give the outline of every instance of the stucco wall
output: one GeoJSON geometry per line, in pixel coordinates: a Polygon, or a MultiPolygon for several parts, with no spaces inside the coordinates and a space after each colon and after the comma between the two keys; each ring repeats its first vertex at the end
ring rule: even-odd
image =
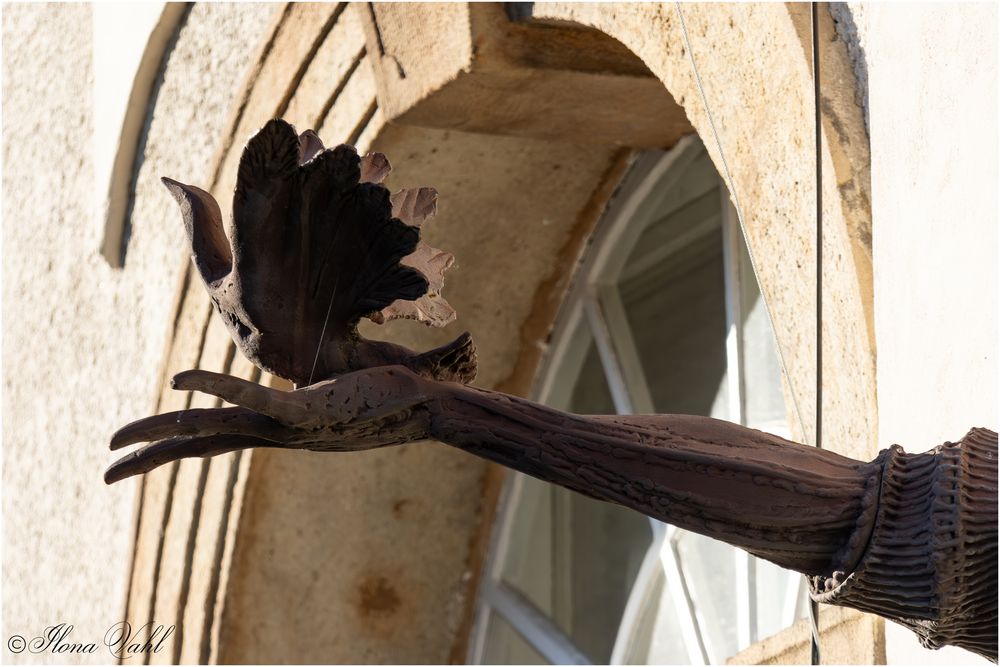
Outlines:
{"type": "MultiPolygon", "coordinates": [[[[997,323],[997,182],[997,10],[996,5],[874,4],[853,8],[868,70],[872,161],[879,438],[881,448],[898,442],[910,451],[920,451],[948,440],[957,440],[972,426],[998,427],[997,323]]],[[[924,650],[909,631],[887,622],[887,658],[890,664],[987,664],[985,660],[959,649],[924,650]]]]}
{"type": "Polygon", "coordinates": [[[93,219],[93,87],[91,7],[80,5],[8,5],[3,8],[3,628],[5,662],[107,662],[111,656],[101,651],[91,656],[10,654],[5,640],[16,632],[29,640],[60,621],[75,625],[71,640],[100,642],[109,626],[120,619],[132,546],[135,481],[106,488],[101,475],[111,456],[106,447],[113,429],[152,410],[181,261],[183,233],[174,204],[158,181],[160,174],[200,179],[205,172],[247,64],[244,44],[257,42],[271,13],[253,5],[197,4],[170,54],[149,126],[144,158],[139,166],[131,236],[123,270],[112,269],[99,254],[101,228],[93,219]]]}
{"type": "MultiPolygon", "coordinates": [[[[112,429],[153,409],[183,245],[176,208],[156,179],[164,174],[203,184],[253,47],[259,43],[272,11],[250,5],[196,5],[170,58],[138,172],[131,238],[124,270],[111,270],[98,254],[99,228],[93,219],[91,15],[87,5],[4,6],[3,366],[4,559],[3,640],[17,632],[31,638],[56,622],[74,623],[76,641],[97,641],[120,614],[128,576],[135,481],[106,488],[99,477],[110,456],[105,446],[112,429]]],[[[847,36],[858,80],[858,101],[869,115],[872,155],[879,446],[900,443],[912,451],[960,437],[973,424],[997,428],[997,251],[996,7],[901,6],[849,4],[835,8],[840,35],[847,36]]],[[[970,663],[978,660],[965,651],[923,652],[907,631],[889,625],[889,662],[970,663]]],[[[652,34],[648,20],[628,23],[643,40],[652,34]]],[[[23,654],[16,662],[52,660],[23,654]]]]}

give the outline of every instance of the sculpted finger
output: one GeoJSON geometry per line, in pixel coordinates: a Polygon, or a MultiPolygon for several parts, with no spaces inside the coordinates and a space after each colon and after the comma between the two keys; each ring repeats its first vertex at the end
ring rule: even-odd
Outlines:
{"type": "Polygon", "coordinates": [[[156,442],[143,447],[116,461],[105,471],[104,479],[107,485],[132,476],[148,472],[164,464],[184,458],[197,457],[209,457],[239,450],[257,447],[282,447],[278,443],[245,435],[223,435],[219,436],[178,437],[156,442]]]}
{"type": "Polygon", "coordinates": [[[110,450],[116,450],[129,445],[141,442],[151,442],[176,436],[249,435],[276,442],[284,442],[289,434],[287,429],[269,417],[241,407],[230,408],[190,409],[157,415],[138,420],[121,428],[111,437],[110,450]]]}
{"type": "Polygon", "coordinates": [[[298,405],[288,392],[278,391],[250,381],[228,375],[202,370],[188,370],[175,375],[172,381],[172,388],[179,390],[197,391],[219,397],[226,401],[272,418],[283,424],[292,425],[300,422],[305,415],[303,408],[298,405]]]}

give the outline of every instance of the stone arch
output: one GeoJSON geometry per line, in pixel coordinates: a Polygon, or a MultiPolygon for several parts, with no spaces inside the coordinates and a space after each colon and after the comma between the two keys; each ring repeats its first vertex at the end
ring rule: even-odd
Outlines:
{"type": "MultiPolygon", "coordinates": [[[[744,214],[747,235],[774,318],[805,425],[813,424],[815,363],[815,254],[812,71],[808,5],[782,4],[683,5],[684,17],[706,95],[744,214]]],[[[855,101],[856,83],[844,44],[836,38],[831,15],[821,11],[823,90],[824,252],[826,303],[824,314],[824,379],[827,383],[824,427],[828,446],[862,459],[874,453],[876,444],[875,357],[871,253],[870,157],[862,110],[855,101]]],[[[612,5],[593,3],[533,3],[535,20],[575,23],[599,30],[622,42],[644,62],[683,107],[722,175],[725,169],[685,46],[677,8],[671,3],[612,5]]],[[[807,426],[803,435],[808,440],[813,427],[807,426]]]]}
{"type": "MultiPolygon", "coordinates": [[[[789,371],[786,392],[799,406],[799,417],[789,415],[798,439],[812,441],[815,398],[815,253],[812,70],[808,6],[790,3],[767,5],[683,5],[692,47],[698,50],[699,69],[745,216],[746,232],[789,371]]],[[[826,446],[862,460],[876,452],[875,352],[873,306],[869,144],[850,59],[828,13],[821,11],[819,24],[823,73],[824,259],[824,427],[826,446]]],[[[447,9],[452,25],[465,25],[470,33],[467,48],[455,47],[452,55],[421,56],[430,45],[407,10],[387,7],[376,17],[383,30],[382,66],[376,68],[381,93],[400,122],[467,128],[478,123],[466,109],[476,90],[468,81],[497,67],[495,55],[504,51],[489,42],[501,31],[476,25],[489,8],[452,6],[447,9]]],[[[669,4],[521,3],[517,19],[546,27],[583,28],[612,39],[637,56],[681,108],[693,129],[701,134],[720,173],[725,170],[685,46],[676,7],[669,4]]],[[[472,127],[479,132],[526,132],[521,118],[509,124],[493,117],[490,127],[472,127]]],[[[603,136],[584,125],[577,125],[578,141],[603,136]]],[[[875,619],[865,632],[881,634],[881,622],[875,619]]],[[[531,126],[527,131],[544,136],[545,129],[531,126]]],[[[878,641],[861,650],[878,650],[878,641]]],[[[634,121],[643,114],[620,115],[634,121]]]]}
{"type": "MultiPolygon", "coordinates": [[[[489,505],[482,497],[485,463],[439,445],[427,443],[369,456],[340,458],[304,453],[249,452],[169,465],[144,476],[127,614],[143,624],[147,619],[179,625],[155,659],[220,662],[263,661],[446,662],[462,629],[474,541],[489,505]]],[[[557,255],[566,274],[579,244],[620,176],[625,163],[618,148],[390,125],[378,97],[362,20],[365,6],[279,5],[242,90],[233,98],[233,112],[203,186],[226,207],[244,140],[271,116],[283,116],[301,127],[316,127],[327,142],[345,141],[385,151],[396,164],[390,187],[431,183],[443,191],[442,212],[428,227],[429,240],[457,252],[461,264],[452,270],[448,296],[468,326],[491,351],[482,355],[481,380],[492,387],[511,375],[519,357],[520,328],[539,285],[552,273],[551,257],[557,255]],[[516,276],[503,284],[491,279],[496,275],[516,276]]],[[[169,389],[169,377],[185,368],[198,367],[254,378],[260,375],[236,353],[186,256],[174,327],[161,381],[158,412],[211,405],[169,389]]],[[[455,330],[436,331],[399,321],[387,333],[413,347],[429,347],[455,330]]]]}
{"type": "MultiPolygon", "coordinates": [[[[700,133],[721,175],[726,173],[684,43],[677,7],[668,3],[520,3],[519,20],[537,26],[534,35],[496,27],[501,18],[489,4],[410,8],[386,5],[368,27],[378,33],[380,58],[374,71],[386,113],[398,123],[567,140],[567,134],[546,126],[547,117],[533,125],[525,120],[530,109],[572,128],[577,141],[667,148],[687,131],[700,133]],[[550,79],[562,67],[565,76],[550,85],[548,99],[537,102],[497,71],[516,71],[538,65],[550,79]],[[622,97],[599,94],[618,85],[646,91],[651,79],[669,101],[643,96],[653,115],[640,104],[616,104],[622,97]],[[570,43],[601,53],[579,67],[564,55],[562,62],[546,61],[551,42],[570,43]],[[430,25],[460,26],[461,33],[434,51],[430,45],[441,41],[430,25]],[[497,110],[494,92],[517,98],[514,110],[497,110]],[[558,100],[560,94],[586,108],[586,120],[558,100]],[[611,108],[619,139],[606,124],[605,108],[611,108]],[[647,123],[670,129],[657,136],[647,123]],[[628,63],[622,48],[641,64],[628,63]],[[640,68],[650,73],[649,80],[638,76],[640,68]],[[580,89],[596,100],[588,105],[580,89]],[[483,109],[483,120],[470,110],[483,109]]],[[[749,245],[758,263],[762,286],[774,316],[804,430],[802,439],[812,439],[815,371],[815,242],[812,78],[808,5],[787,4],[682,6],[701,78],[744,216],[749,245]]],[[[825,361],[825,432],[838,449],[863,459],[873,451],[876,428],[871,253],[870,156],[862,109],[857,103],[855,78],[844,43],[837,38],[830,13],[822,11],[820,23],[824,77],[823,98],[825,361]]]]}
{"type": "MultiPolygon", "coordinates": [[[[430,347],[464,324],[480,340],[483,385],[526,393],[562,295],[593,226],[627,168],[631,146],[668,145],[693,129],[711,136],[671,6],[534,4],[529,20],[542,29],[521,39],[519,52],[504,51],[510,31],[496,31],[496,5],[288,5],[279,7],[235,109],[207,184],[223,203],[231,191],[242,142],[271,116],[283,115],[300,126],[316,126],[326,142],[347,141],[384,151],[396,165],[390,188],[432,184],[442,192],[442,211],[427,230],[431,243],[455,251],[459,261],[446,289],[462,320],[442,333],[399,322],[384,333],[414,347],[430,347]],[[588,99],[579,90],[630,90],[648,100],[614,137],[615,114],[578,114],[532,124],[531,103],[553,115],[588,99]],[[548,36],[564,44],[603,45],[605,58],[584,71],[545,53],[548,36]],[[504,109],[454,87],[465,82],[489,88],[507,76],[506,92],[535,91],[504,109]],[[557,81],[572,103],[553,104],[542,88],[518,85],[535,77],[557,81]]],[[[146,476],[128,607],[141,617],[182,619],[186,630],[171,640],[173,653],[185,661],[461,662],[470,606],[499,479],[496,469],[430,442],[398,449],[339,456],[263,451],[177,464],[146,476]]],[[[810,424],[814,350],[810,72],[802,17],[794,5],[739,6],[687,5],[684,9],[693,44],[714,38],[713,55],[699,57],[699,65],[746,218],[749,241],[760,266],[762,288],[771,305],[805,423],[810,424]],[[764,57],[732,67],[747,55],[750,38],[760,43],[764,57]],[[769,103],[764,115],[751,102],[762,94],[769,103]]],[[[827,439],[838,450],[864,459],[874,446],[874,350],[871,334],[870,244],[866,246],[868,147],[859,110],[852,116],[853,80],[844,54],[849,81],[826,110],[827,291],[827,439]]],[[[237,356],[198,279],[188,273],[178,299],[177,323],[163,374],[160,411],[194,405],[167,388],[170,375],[194,366],[254,377],[254,371],[237,356]]],[[[712,141],[705,142],[717,166],[722,164],[712,141]]]]}

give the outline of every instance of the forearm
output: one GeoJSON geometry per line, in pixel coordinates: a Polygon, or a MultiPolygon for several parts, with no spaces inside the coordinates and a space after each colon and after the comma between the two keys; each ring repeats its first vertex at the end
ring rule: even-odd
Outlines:
{"type": "Polygon", "coordinates": [[[849,554],[852,536],[864,533],[864,523],[872,520],[879,478],[880,462],[864,463],[795,443],[762,432],[710,418],[684,415],[628,416],[576,416],[507,395],[449,384],[431,411],[431,435],[438,440],[541,479],[637,510],[651,517],[725,541],[788,568],[809,574],[828,573],[832,563],[859,558],[862,545],[854,544],[857,554],[849,554]]]}
{"type": "Polygon", "coordinates": [[[289,393],[208,371],[189,371],[174,377],[174,388],[206,392],[243,407],[181,411],[140,420],[122,429],[111,439],[113,448],[144,441],[152,443],[111,465],[104,477],[110,483],[175,459],[263,446],[335,451],[352,451],[433,438],[500,464],[726,542],[810,577],[813,599],[876,613],[911,627],[927,646],[958,645],[997,660],[997,433],[975,428],[958,443],[947,443],[928,452],[908,455],[896,445],[868,464],[723,421],[688,415],[576,416],[507,395],[452,383],[426,380],[401,367],[391,366],[355,373],[289,393]]]}
{"type": "Polygon", "coordinates": [[[997,661],[997,433],[976,428],[958,443],[949,443],[922,454],[907,454],[897,446],[882,451],[873,462],[864,463],[719,420],[687,415],[623,416],[576,416],[504,394],[448,384],[431,408],[430,431],[434,438],[529,475],[640,511],[649,516],[728,543],[809,577],[814,599],[873,612],[909,626],[929,648],[952,643],[997,661]]]}

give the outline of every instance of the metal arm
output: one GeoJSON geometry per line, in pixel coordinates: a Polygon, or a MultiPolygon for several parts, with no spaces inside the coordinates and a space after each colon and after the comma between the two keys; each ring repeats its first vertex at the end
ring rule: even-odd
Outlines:
{"type": "Polygon", "coordinates": [[[907,454],[896,445],[865,463],[721,420],[691,415],[583,416],[570,414],[514,396],[421,377],[401,366],[366,369],[288,393],[205,371],[190,371],[175,378],[176,388],[204,391],[244,407],[174,413],[148,418],[125,427],[112,440],[112,448],[149,440],[156,441],[110,466],[105,478],[109,483],[185,456],[210,456],[235,449],[264,446],[330,451],[354,451],[432,438],[519,471],[720,540],[810,577],[814,599],[873,612],[910,627],[929,648],[952,644],[997,660],[997,433],[975,428],[963,439],[922,454],[907,454]]]}

